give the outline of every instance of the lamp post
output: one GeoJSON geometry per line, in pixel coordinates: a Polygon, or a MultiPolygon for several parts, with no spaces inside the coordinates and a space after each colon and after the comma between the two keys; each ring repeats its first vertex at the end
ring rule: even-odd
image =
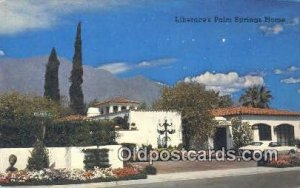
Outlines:
{"type": "Polygon", "coordinates": [[[173,124],[171,124],[173,123],[169,124],[166,119],[165,122],[163,124],[159,123],[157,130],[160,135],[165,135],[164,139],[165,139],[164,147],[167,148],[167,144],[168,146],[167,142],[169,137],[168,138],[168,134],[173,134],[175,133],[175,129],[173,128],[173,124]],[[163,129],[160,129],[161,128],[163,129]]]}
{"type": "Polygon", "coordinates": [[[44,140],[46,131],[46,128],[44,123],[44,119],[47,118],[51,117],[53,115],[49,112],[45,111],[41,111],[39,112],[34,112],[33,116],[34,115],[36,117],[37,117],[41,118],[42,130],[42,140],[44,140]]]}

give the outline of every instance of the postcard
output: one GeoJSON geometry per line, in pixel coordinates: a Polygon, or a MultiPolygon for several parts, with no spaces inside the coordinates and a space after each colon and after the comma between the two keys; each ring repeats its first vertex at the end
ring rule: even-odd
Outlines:
{"type": "Polygon", "coordinates": [[[45,186],[54,185],[65,186],[118,187],[299,187],[300,151],[300,0],[255,0],[249,1],[227,0],[55,0],[0,0],[0,186],[45,186]]]}

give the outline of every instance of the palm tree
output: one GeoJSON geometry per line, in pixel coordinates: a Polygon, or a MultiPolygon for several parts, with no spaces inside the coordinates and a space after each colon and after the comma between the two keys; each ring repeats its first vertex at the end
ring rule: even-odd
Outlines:
{"type": "Polygon", "coordinates": [[[258,86],[253,86],[247,89],[244,94],[242,94],[239,100],[242,104],[244,106],[246,106],[258,108],[269,108],[269,104],[272,98],[271,91],[266,88],[265,86],[261,86],[257,85],[258,86]]]}

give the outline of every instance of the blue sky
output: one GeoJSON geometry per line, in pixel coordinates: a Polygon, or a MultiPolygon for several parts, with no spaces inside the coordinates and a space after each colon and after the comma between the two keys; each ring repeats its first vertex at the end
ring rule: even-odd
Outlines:
{"type": "Polygon", "coordinates": [[[245,88],[257,84],[264,84],[271,90],[274,97],[271,107],[300,111],[300,0],[285,1],[269,0],[265,1],[217,0],[171,0],[124,0],[120,1],[114,0],[53,0],[49,1],[35,0],[0,0],[0,17],[5,19],[0,19],[0,58],[8,57],[19,58],[48,55],[52,47],[56,47],[58,55],[72,60],[76,25],[78,21],[82,20],[83,58],[83,63],[95,67],[103,68],[110,71],[120,78],[126,78],[141,75],[153,80],[167,84],[174,84],[180,80],[195,81],[206,84],[208,89],[213,89],[225,94],[231,94],[236,100],[245,88]],[[197,18],[212,18],[212,23],[177,23],[174,17],[197,18]],[[234,23],[234,17],[247,18],[262,18],[262,23],[234,23]],[[264,23],[264,16],[275,18],[285,18],[284,22],[264,23]],[[224,23],[214,23],[215,16],[220,17],[232,18],[232,22],[224,23]]]}

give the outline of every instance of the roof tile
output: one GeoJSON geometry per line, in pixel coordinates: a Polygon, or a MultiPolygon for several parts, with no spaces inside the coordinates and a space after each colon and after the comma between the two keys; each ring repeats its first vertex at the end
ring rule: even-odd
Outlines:
{"type": "Polygon", "coordinates": [[[292,112],[284,110],[271,109],[267,109],[248,107],[231,107],[227,108],[220,108],[212,110],[212,114],[215,116],[225,116],[244,115],[256,115],[283,116],[300,116],[300,112],[292,112]]]}

